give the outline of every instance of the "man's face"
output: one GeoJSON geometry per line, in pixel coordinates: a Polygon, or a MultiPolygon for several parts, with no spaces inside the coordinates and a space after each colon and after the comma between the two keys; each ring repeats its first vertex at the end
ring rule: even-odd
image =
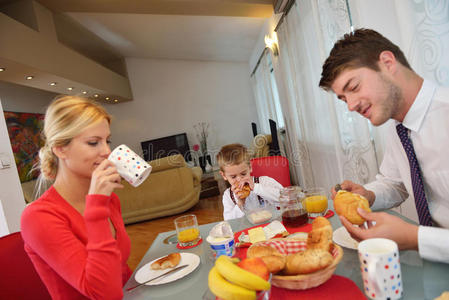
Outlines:
{"type": "Polygon", "coordinates": [[[387,74],[382,71],[377,71],[364,67],[348,69],[342,71],[335,80],[331,86],[338,98],[346,103],[350,111],[355,111],[371,121],[374,126],[378,126],[384,123],[391,118],[395,118],[398,114],[402,96],[401,90],[389,78],[387,74]]]}

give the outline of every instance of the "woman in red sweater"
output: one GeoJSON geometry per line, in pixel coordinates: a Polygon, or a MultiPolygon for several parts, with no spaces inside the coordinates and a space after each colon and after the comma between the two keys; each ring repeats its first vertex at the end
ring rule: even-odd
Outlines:
{"type": "Polygon", "coordinates": [[[124,228],[119,199],[112,191],[117,188],[122,188],[119,175],[114,165],[107,158],[111,151],[109,146],[110,130],[110,115],[99,105],[85,98],[66,96],[53,101],[46,111],[43,134],[45,138],[45,144],[39,152],[41,176],[39,181],[48,180],[53,184],[40,198],[26,207],[21,217],[21,231],[25,244],[25,249],[53,299],[121,299],[123,295],[122,288],[130,276],[131,272],[126,262],[130,252],[130,241],[124,228]]]}

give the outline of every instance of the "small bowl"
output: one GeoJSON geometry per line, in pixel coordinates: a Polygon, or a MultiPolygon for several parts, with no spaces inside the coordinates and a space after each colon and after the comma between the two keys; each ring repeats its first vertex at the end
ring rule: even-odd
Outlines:
{"type": "Polygon", "coordinates": [[[271,221],[273,217],[273,213],[271,209],[270,209],[266,207],[264,208],[259,208],[245,211],[245,215],[250,223],[254,225],[257,225],[266,223],[271,221]]]}

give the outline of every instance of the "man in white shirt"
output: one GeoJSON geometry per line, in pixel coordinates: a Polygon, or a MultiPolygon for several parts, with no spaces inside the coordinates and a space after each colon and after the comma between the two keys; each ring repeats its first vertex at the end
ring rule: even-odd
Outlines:
{"type": "Polygon", "coordinates": [[[449,263],[449,154],[449,89],[437,86],[432,82],[423,79],[411,69],[402,51],[390,41],[375,31],[366,29],[359,29],[337,41],[324,64],[320,84],[323,89],[334,92],[340,100],[346,102],[349,110],[358,112],[377,126],[389,121],[389,127],[384,158],[375,181],[362,186],[350,181],[345,181],[340,185],[344,189],[365,196],[374,210],[385,209],[399,205],[409,197],[415,202],[420,220],[419,226],[406,222],[399,218],[386,213],[368,212],[358,209],[359,214],[367,220],[368,226],[355,227],[343,217],[339,217],[343,224],[353,237],[359,240],[376,237],[388,238],[397,242],[400,249],[413,249],[419,251],[420,256],[425,259],[449,263]],[[399,126],[403,127],[401,143],[399,126]],[[407,147],[405,140],[412,141],[407,147]],[[413,158],[413,151],[417,155],[413,158]]]}

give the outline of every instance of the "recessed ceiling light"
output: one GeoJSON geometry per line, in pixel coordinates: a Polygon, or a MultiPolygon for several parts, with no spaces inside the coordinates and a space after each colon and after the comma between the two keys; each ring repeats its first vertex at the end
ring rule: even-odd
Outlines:
{"type": "Polygon", "coordinates": [[[67,90],[72,91],[73,89],[73,87],[68,87],[67,90]]]}
{"type": "Polygon", "coordinates": [[[104,99],[108,100],[111,98],[107,97],[104,99]]]}
{"type": "Polygon", "coordinates": [[[117,103],[119,101],[116,99],[114,99],[114,102],[117,103]]]}
{"type": "Polygon", "coordinates": [[[82,91],[82,95],[83,93],[84,95],[87,94],[87,91],[82,91]]]}
{"type": "Polygon", "coordinates": [[[100,96],[98,94],[94,94],[94,97],[97,98],[100,96]]]}
{"type": "Polygon", "coordinates": [[[2,72],[6,70],[6,68],[0,67],[0,72],[2,72]]]}
{"type": "Polygon", "coordinates": [[[57,85],[57,82],[51,82],[49,85],[53,86],[57,85]]]}
{"type": "Polygon", "coordinates": [[[26,78],[25,76],[26,80],[30,80],[34,78],[34,76],[26,76],[26,78]]]}

